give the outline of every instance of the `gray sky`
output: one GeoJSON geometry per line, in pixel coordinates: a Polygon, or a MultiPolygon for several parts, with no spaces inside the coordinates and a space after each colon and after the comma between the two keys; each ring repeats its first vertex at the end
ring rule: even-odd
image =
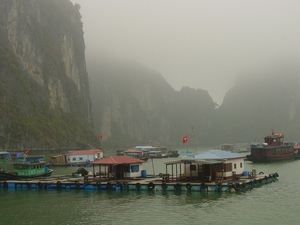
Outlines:
{"type": "Polygon", "coordinates": [[[87,57],[92,54],[96,56],[100,52],[107,52],[118,57],[133,59],[148,67],[161,73],[171,86],[178,90],[185,86],[207,90],[215,102],[221,104],[225,94],[234,84],[236,77],[245,73],[249,74],[259,68],[269,65],[276,64],[282,60],[290,59],[299,60],[300,46],[300,0],[166,0],[70,0],[74,3],[80,3],[87,57]]]}

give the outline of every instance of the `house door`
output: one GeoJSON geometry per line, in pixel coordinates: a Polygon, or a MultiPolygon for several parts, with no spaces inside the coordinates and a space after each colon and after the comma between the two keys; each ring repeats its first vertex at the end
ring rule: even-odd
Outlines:
{"type": "Polygon", "coordinates": [[[123,177],[123,173],[124,175],[123,171],[124,173],[123,165],[117,165],[116,168],[116,179],[122,179],[123,177]]]}
{"type": "Polygon", "coordinates": [[[209,164],[201,164],[203,165],[199,165],[198,169],[199,169],[198,173],[198,177],[201,179],[205,180],[209,180],[209,178],[211,175],[210,176],[211,172],[211,168],[209,164]]]}
{"type": "Polygon", "coordinates": [[[206,180],[210,181],[211,179],[211,166],[208,164],[204,164],[203,167],[203,174],[206,180]]]}

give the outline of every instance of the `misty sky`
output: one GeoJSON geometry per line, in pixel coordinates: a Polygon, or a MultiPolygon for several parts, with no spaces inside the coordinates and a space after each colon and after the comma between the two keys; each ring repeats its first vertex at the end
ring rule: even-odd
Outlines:
{"type": "Polygon", "coordinates": [[[171,86],[178,90],[183,86],[207,90],[215,102],[221,104],[225,93],[232,87],[237,76],[254,73],[257,69],[291,59],[299,61],[300,45],[300,0],[181,0],[70,0],[74,3],[79,3],[82,17],[87,59],[92,55],[96,57],[100,52],[112,54],[118,57],[132,59],[144,65],[161,73],[171,86]]]}

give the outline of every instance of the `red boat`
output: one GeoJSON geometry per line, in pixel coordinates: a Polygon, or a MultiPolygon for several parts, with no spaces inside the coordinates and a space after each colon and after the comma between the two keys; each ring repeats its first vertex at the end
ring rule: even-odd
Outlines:
{"type": "Polygon", "coordinates": [[[259,145],[251,145],[251,154],[246,156],[248,160],[257,163],[271,162],[295,159],[294,143],[284,143],[283,141],[284,135],[282,134],[275,134],[272,131],[272,135],[267,136],[264,138],[265,142],[263,144],[259,145]]]}

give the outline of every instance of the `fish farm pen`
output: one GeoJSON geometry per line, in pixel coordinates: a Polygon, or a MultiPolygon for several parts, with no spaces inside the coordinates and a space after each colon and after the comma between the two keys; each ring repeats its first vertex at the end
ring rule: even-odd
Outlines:
{"type": "Polygon", "coordinates": [[[149,176],[145,178],[139,178],[119,180],[102,180],[98,178],[94,178],[93,176],[75,177],[68,175],[62,175],[23,180],[10,180],[0,181],[0,188],[15,189],[70,189],[93,190],[110,190],[133,191],[182,191],[205,192],[228,192],[243,191],[254,188],[276,181],[279,177],[278,173],[263,174],[262,172],[254,177],[250,176],[243,176],[236,180],[224,180],[220,182],[216,181],[206,182],[191,182],[173,181],[169,182],[160,176],[149,176]]]}

